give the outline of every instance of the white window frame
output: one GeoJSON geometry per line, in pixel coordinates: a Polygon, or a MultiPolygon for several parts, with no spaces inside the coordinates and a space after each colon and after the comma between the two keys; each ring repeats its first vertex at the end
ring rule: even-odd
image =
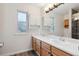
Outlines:
{"type": "Polygon", "coordinates": [[[20,33],[25,33],[29,31],[29,21],[28,12],[24,11],[17,10],[17,31],[20,33]],[[28,14],[26,16],[26,22],[27,20],[26,25],[26,31],[24,32],[19,31],[19,27],[18,29],[19,26],[18,21],[19,23],[18,18],[18,12],[24,13],[28,14]]]}

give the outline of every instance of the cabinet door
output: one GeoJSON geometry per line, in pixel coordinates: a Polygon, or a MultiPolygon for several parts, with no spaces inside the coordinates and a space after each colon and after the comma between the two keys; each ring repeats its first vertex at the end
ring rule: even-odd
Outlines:
{"type": "Polygon", "coordinates": [[[40,45],[41,41],[37,39],[36,42],[36,52],[39,56],[40,54],[40,45]]]}
{"type": "Polygon", "coordinates": [[[50,45],[44,42],[42,42],[41,45],[41,47],[45,49],[50,52],[50,45]]]}
{"type": "Polygon", "coordinates": [[[48,51],[43,48],[41,48],[41,56],[50,56],[52,55],[48,52],[50,51],[48,51]]]}
{"type": "Polygon", "coordinates": [[[41,45],[41,56],[50,56],[51,55],[50,52],[50,45],[44,42],[42,42],[41,45]]]}
{"type": "Polygon", "coordinates": [[[32,48],[35,52],[36,48],[35,44],[36,46],[36,40],[33,36],[32,39],[32,48]]]}

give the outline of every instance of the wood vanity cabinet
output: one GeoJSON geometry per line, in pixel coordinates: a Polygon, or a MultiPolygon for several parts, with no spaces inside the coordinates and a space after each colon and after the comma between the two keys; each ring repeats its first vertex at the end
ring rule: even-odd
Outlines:
{"type": "Polygon", "coordinates": [[[47,43],[33,37],[32,38],[32,49],[40,56],[72,56],[72,55],[59,49],[60,48],[57,48],[47,43]]]}
{"type": "Polygon", "coordinates": [[[41,56],[50,56],[51,55],[50,50],[50,45],[44,42],[42,42],[41,45],[41,56]]]}

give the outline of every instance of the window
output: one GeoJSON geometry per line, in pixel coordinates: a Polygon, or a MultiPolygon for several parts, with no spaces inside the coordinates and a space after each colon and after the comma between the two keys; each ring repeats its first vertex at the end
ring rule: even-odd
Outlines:
{"type": "Polygon", "coordinates": [[[26,32],[28,29],[28,19],[27,12],[18,11],[18,31],[21,32],[26,32]]]}
{"type": "Polygon", "coordinates": [[[56,25],[55,21],[55,17],[53,16],[50,17],[51,21],[51,32],[55,32],[55,26],[56,28],[55,23],[56,25]]]}

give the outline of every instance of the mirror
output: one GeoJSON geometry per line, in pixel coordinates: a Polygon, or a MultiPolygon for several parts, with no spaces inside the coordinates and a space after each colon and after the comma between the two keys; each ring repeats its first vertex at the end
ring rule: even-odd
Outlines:
{"type": "Polygon", "coordinates": [[[62,15],[55,14],[52,12],[48,14],[45,14],[44,16],[43,29],[43,31],[47,32],[47,33],[56,35],[61,36],[63,36],[63,31],[64,33],[63,29],[64,30],[62,23],[63,25],[63,21],[64,17],[63,19],[62,15]]]}
{"type": "Polygon", "coordinates": [[[44,13],[44,8],[43,6],[40,10],[42,11],[40,13],[41,17],[38,16],[39,20],[39,22],[36,18],[36,21],[34,18],[34,21],[30,24],[30,28],[31,28],[35,31],[43,33],[46,33],[59,36],[72,38],[79,39],[78,33],[79,35],[78,31],[79,32],[78,28],[79,26],[77,26],[77,30],[75,30],[76,25],[79,25],[78,22],[79,24],[78,20],[76,23],[77,23],[74,28],[74,24],[75,24],[73,20],[73,19],[77,20],[78,18],[75,17],[75,19],[73,16],[76,12],[77,14],[79,10],[78,6],[79,4],[77,3],[72,4],[74,3],[66,3],[62,5],[61,5],[57,8],[56,8],[48,13],[44,13]],[[77,34],[74,34],[75,33],[77,34]]]}
{"type": "Polygon", "coordinates": [[[43,28],[42,26],[43,31],[52,32],[56,31],[55,30],[55,17],[51,15],[44,15],[43,24],[43,28]]]}

